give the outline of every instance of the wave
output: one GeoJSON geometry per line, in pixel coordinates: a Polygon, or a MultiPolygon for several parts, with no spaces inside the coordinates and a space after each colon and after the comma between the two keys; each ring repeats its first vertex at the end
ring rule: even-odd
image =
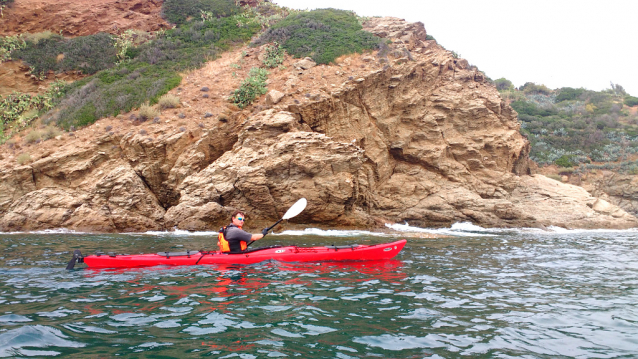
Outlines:
{"type": "Polygon", "coordinates": [[[454,224],[449,228],[424,228],[412,226],[406,223],[402,224],[395,223],[393,224],[385,224],[386,227],[399,232],[408,232],[427,233],[436,235],[453,236],[463,237],[470,236],[495,236],[497,235],[494,229],[490,229],[481,227],[468,222],[460,222],[454,224]]]}
{"type": "Polygon", "coordinates": [[[59,228],[55,229],[50,229],[34,231],[9,232],[0,232],[0,234],[5,235],[13,235],[34,234],[74,234],[72,235],[80,234],[78,235],[86,234],[90,234],[90,232],[82,232],[64,228],[59,228]]]}
{"type": "MultiPolygon", "coordinates": [[[[309,235],[331,237],[352,237],[363,236],[396,237],[404,233],[425,233],[437,236],[470,237],[489,237],[520,233],[549,234],[597,234],[610,233],[621,234],[625,233],[632,234],[638,232],[638,228],[617,230],[613,229],[571,229],[554,226],[543,228],[486,228],[467,222],[458,222],[447,228],[425,228],[412,226],[407,223],[402,224],[394,223],[385,225],[387,229],[383,231],[345,230],[329,230],[310,227],[302,230],[287,230],[280,232],[272,232],[268,235],[305,236],[309,235]]],[[[198,236],[217,237],[218,231],[191,231],[174,229],[167,231],[156,231],[121,233],[120,234],[136,236],[153,236],[186,237],[198,236]]],[[[90,232],[81,232],[63,228],[36,231],[12,232],[0,233],[4,235],[37,234],[57,234],[78,235],[95,234],[90,232]]]]}
{"type": "Polygon", "coordinates": [[[419,232],[443,235],[463,237],[476,236],[494,236],[523,233],[546,234],[585,234],[608,233],[634,233],[638,232],[638,228],[622,229],[571,229],[554,226],[542,228],[486,228],[478,226],[469,222],[458,222],[453,224],[450,228],[423,228],[411,226],[407,223],[403,224],[386,224],[386,227],[397,231],[406,232],[419,232]]]}
{"type": "Polygon", "coordinates": [[[219,232],[217,231],[191,231],[175,229],[171,231],[149,231],[141,233],[125,233],[131,235],[144,235],[165,236],[217,236],[219,232]]]}
{"type": "Polygon", "coordinates": [[[366,236],[378,236],[385,237],[392,236],[392,233],[378,232],[355,230],[326,230],[315,228],[307,228],[303,230],[286,230],[278,234],[282,235],[299,236],[311,235],[333,237],[343,237],[366,236]]]}

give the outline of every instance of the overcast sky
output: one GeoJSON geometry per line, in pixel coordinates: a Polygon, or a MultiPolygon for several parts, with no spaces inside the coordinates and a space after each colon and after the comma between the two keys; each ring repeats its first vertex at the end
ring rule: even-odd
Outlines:
{"type": "Polygon", "coordinates": [[[638,0],[533,0],[457,0],[453,1],[435,0],[272,0],[279,5],[298,9],[333,8],[351,10],[362,16],[394,16],[413,22],[420,21],[424,23],[426,31],[448,50],[454,51],[494,79],[505,77],[518,87],[527,82],[543,84],[553,89],[563,87],[581,87],[599,91],[610,87],[610,82],[622,85],[629,94],[638,97],[638,0]]]}

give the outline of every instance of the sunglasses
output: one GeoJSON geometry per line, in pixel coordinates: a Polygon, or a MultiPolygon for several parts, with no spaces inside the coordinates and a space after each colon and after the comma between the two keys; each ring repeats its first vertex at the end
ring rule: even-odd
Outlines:
{"type": "Polygon", "coordinates": [[[243,221],[245,219],[241,217],[237,217],[235,218],[239,221],[243,221]]]}

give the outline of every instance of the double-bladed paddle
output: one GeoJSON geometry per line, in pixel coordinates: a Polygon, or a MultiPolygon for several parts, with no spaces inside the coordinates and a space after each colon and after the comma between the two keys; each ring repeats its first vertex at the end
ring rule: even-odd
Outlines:
{"type": "MultiPolygon", "coordinates": [[[[278,220],[275,224],[263,230],[262,233],[264,236],[277,225],[284,220],[286,220],[294,217],[301,213],[305,208],[307,204],[307,200],[305,198],[301,198],[294,204],[289,208],[282,218],[278,220]]],[[[255,241],[252,241],[247,244],[247,247],[251,245],[255,241]]]]}

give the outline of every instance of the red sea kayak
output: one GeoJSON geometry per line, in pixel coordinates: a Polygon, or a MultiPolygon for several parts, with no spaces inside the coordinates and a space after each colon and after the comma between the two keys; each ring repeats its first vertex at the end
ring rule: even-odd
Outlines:
{"type": "Polygon", "coordinates": [[[82,257],[79,253],[78,262],[83,262],[92,268],[126,268],[165,265],[173,266],[182,265],[240,264],[251,264],[271,260],[286,262],[321,262],[381,260],[393,258],[402,250],[407,241],[403,239],[395,242],[373,245],[324,246],[314,247],[276,246],[251,250],[236,254],[221,253],[216,251],[206,252],[162,252],[155,254],[125,255],[107,254],[99,254],[82,257]]]}

